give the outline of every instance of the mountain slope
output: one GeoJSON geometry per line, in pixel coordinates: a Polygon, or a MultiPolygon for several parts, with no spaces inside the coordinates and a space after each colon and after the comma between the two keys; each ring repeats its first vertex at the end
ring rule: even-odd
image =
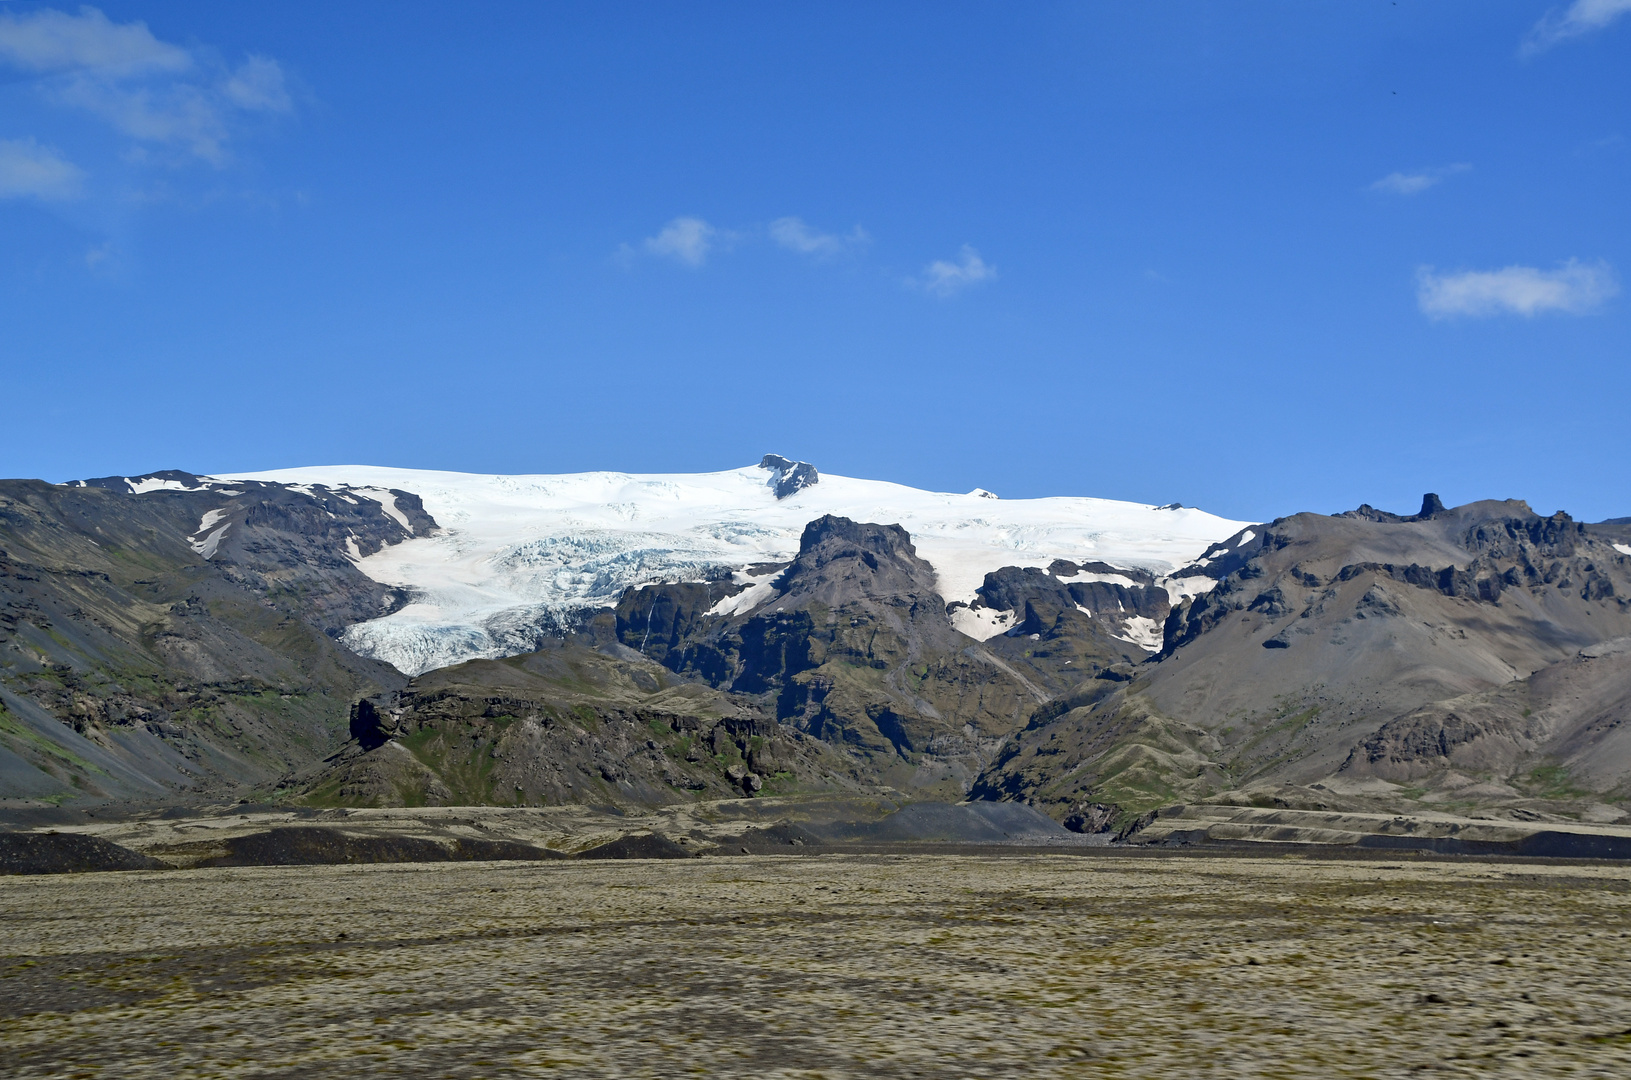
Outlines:
{"type": "Polygon", "coordinates": [[[1423,706],[1387,722],[1350,752],[1337,774],[1342,777],[1377,777],[1426,789],[1439,801],[1465,802],[1482,796],[1517,797],[1526,790],[1560,795],[1598,793],[1618,801],[1631,797],[1631,637],[1583,648],[1579,653],[1500,687],[1423,706]]]}
{"type": "Polygon", "coordinates": [[[71,488],[32,481],[0,481],[0,797],[54,801],[171,800],[261,782],[329,753],[345,737],[344,721],[353,696],[400,684],[403,677],[388,665],[354,655],[332,639],[349,621],[388,610],[401,599],[357,570],[347,551],[399,543],[413,534],[378,504],[257,484],[213,490],[186,473],[129,482],[117,477],[71,488]]]}

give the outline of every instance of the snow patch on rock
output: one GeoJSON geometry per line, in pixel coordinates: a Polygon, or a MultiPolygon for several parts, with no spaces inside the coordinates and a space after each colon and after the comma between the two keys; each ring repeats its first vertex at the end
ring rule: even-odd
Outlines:
{"type": "Polygon", "coordinates": [[[1114,635],[1120,640],[1126,641],[1148,652],[1159,652],[1163,643],[1163,628],[1161,623],[1151,618],[1135,615],[1125,618],[1122,634],[1114,635]]]}

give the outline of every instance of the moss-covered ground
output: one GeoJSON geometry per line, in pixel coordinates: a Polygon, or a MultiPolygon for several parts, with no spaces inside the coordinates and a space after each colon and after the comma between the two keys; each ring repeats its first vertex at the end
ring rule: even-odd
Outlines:
{"type": "Polygon", "coordinates": [[[893,856],[750,857],[663,862],[268,868],[0,879],[0,1034],[7,1076],[230,1077],[1189,1077],[1624,1076],[1631,1056],[1631,868],[1527,863],[1015,855],[987,857],[893,856]]]}

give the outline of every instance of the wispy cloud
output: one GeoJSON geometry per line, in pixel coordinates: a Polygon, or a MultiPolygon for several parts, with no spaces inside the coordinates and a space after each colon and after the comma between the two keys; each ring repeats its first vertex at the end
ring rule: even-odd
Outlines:
{"type": "Polygon", "coordinates": [[[1394,172],[1371,183],[1370,190],[1406,196],[1417,194],[1441,182],[1449,176],[1470,170],[1471,164],[1458,163],[1445,166],[1408,172],[1394,172]]]}
{"type": "Polygon", "coordinates": [[[1531,29],[1519,51],[1524,55],[1532,55],[1550,48],[1562,42],[1601,30],[1631,11],[1631,0],[1575,0],[1563,12],[1550,11],[1531,29]]]}
{"type": "Polygon", "coordinates": [[[960,250],[958,262],[936,260],[926,266],[920,279],[911,282],[932,295],[943,297],[948,297],[968,287],[997,277],[996,267],[984,261],[973,247],[965,244],[960,250]]]}
{"type": "Polygon", "coordinates": [[[194,59],[183,48],[158,41],[143,22],[115,25],[98,9],[82,7],[78,16],[48,9],[24,17],[0,16],[0,56],[16,67],[37,72],[54,72],[91,68],[118,77],[158,71],[177,72],[191,68],[194,59]]]}
{"type": "Polygon", "coordinates": [[[1492,271],[1468,271],[1440,274],[1431,267],[1422,267],[1417,274],[1417,296],[1420,309],[1433,318],[1480,317],[1511,313],[1529,317],[1549,312],[1585,315],[1619,292],[1613,270],[1605,262],[1585,263],[1571,259],[1552,271],[1515,265],[1492,271]]]}
{"type": "Polygon", "coordinates": [[[767,231],[772,242],[783,249],[818,258],[833,256],[867,243],[871,238],[858,225],[848,236],[826,233],[813,228],[797,216],[784,217],[771,222],[767,229],[757,225],[738,230],[720,228],[699,217],[681,216],[671,220],[655,235],[643,240],[638,249],[628,244],[620,245],[615,260],[626,267],[631,266],[642,250],[648,255],[672,259],[691,268],[701,268],[716,251],[761,240],[767,231]]]}
{"type": "Polygon", "coordinates": [[[700,267],[705,261],[720,231],[701,218],[692,217],[678,217],[669,222],[657,235],[647,238],[644,242],[645,249],[652,254],[673,259],[691,267],[700,267]]]}
{"type": "Polygon", "coordinates": [[[818,256],[828,256],[837,254],[851,247],[864,244],[871,238],[859,225],[847,236],[821,232],[810,227],[799,217],[791,216],[774,220],[769,227],[769,233],[773,241],[782,248],[803,254],[818,256]]]}
{"type": "Polygon", "coordinates": [[[48,9],[24,16],[0,16],[0,63],[40,76],[40,90],[48,100],[97,115],[124,135],[141,142],[180,147],[199,158],[221,165],[226,159],[225,147],[235,120],[244,113],[285,113],[293,107],[283,71],[275,60],[253,55],[233,69],[207,51],[195,52],[157,39],[142,21],[117,25],[97,9],[85,7],[76,15],[48,9]]]}
{"type": "Polygon", "coordinates": [[[240,108],[253,111],[286,112],[292,108],[292,100],[285,83],[283,71],[277,61],[264,57],[251,55],[226,79],[221,88],[227,99],[240,108]]]}
{"type": "Polygon", "coordinates": [[[0,140],[0,198],[31,197],[51,201],[73,199],[81,193],[84,174],[79,168],[49,148],[40,146],[32,137],[18,140],[0,140]]]}

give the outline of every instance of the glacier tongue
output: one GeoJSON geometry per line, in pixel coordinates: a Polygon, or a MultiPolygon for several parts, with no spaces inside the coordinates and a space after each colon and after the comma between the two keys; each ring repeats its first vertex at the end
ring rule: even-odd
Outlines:
{"type": "Polygon", "coordinates": [[[570,625],[576,612],[613,605],[626,588],[661,581],[700,580],[795,556],[805,523],[826,514],[906,528],[920,555],[934,567],[944,600],[971,602],[986,573],[1007,565],[1045,567],[1056,559],[1102,562],[1166,573],[1247,525],[1195,510],[1086,498],[992,499],[979,490],[966,494],[935,493],[890,483],[821,474],[818,482],[778,497],[761,466],[703,474],[584,474],[500,476],[357,466],[326,466],[247,474],[227,479],[412,491],[442,528],[436,535],[387,546],[357,563],[374,580],[408,590],[416,601],[393,614],[349,627],[344,639],[351,648],[413,674],[474,658],[526,653],[570,625]]]}

